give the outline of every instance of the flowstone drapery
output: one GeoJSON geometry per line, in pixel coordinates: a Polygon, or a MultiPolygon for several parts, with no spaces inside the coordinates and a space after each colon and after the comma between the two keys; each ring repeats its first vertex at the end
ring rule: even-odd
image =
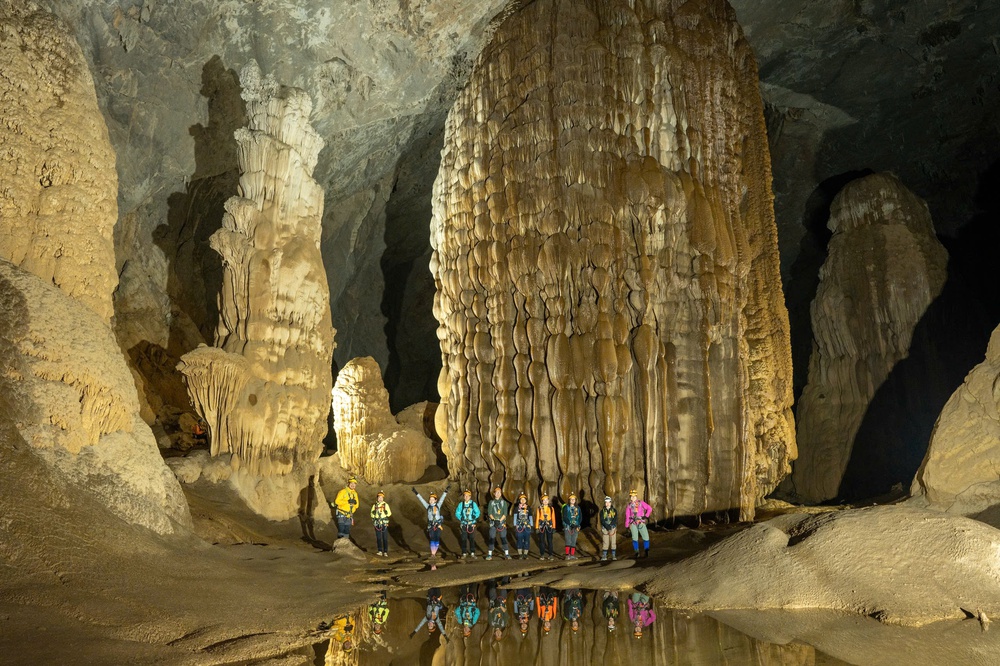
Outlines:
{"type": "Polygon", "coordinates": [[[246,468],[252,475],[264,477],[289,473],[296,462],[312,463],[318,458],[327,429],[332,381],[331,359],[334,346],[328,286],[319,248],[324,193],[311,176],[323,141],[308,123],[312,103],[304,91],[280,87],[269,77],[265,79],[254,61],[241,71],[242,96],[246,102],[249,128],[236,132],[240,170],[240,194],[228,200],[222,227],[209,240],[223,258],[224,274],[215,347],[200,347],[184,356],[179,367],[186,377],[192,402],[210,426],[212,455],[230,453],[234,468],[246,468]]]}
{"type": "Polygon", "coordinates": [[[511,496],[521,489],[567,493],[582,490],[594,498],[640,488],[661,518],[737,508],[745,518],[784,475],[795,453],[787,315],[781,294],[764,122],[754,58],[727,4],[721,0],[697,4],[675,0],[539,0],[507,18],[480,59],[448,119],[442,163],[434,193],[432,269],[438,290],[435,301],[443,359],[438,420],[452,474],[483,491],[500,482],[511,496]]]}
{"type": "Polygon", "coordinates": [[[806,501],[820,501],[836,497],[859,430],[873,397],[896,365],[909,354],[914,330],[933,300],[940,294],[946,280],[947,252],[936,237],[927,205],[891,174],[876,174],[848,183],[833,202],[828,227],[834,233],[828,245],[828,257],[820,272],[820,284],[811,308],[814,347],[810,360],[809,379],[797,406],[799,455],[792,477],[798,497],[806,501]]]}

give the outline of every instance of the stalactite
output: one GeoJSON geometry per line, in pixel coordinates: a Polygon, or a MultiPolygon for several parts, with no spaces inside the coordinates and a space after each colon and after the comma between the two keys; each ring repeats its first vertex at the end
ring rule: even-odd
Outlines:
{"type": "Polygon", "coordinates": [[[324,193],[311,176],[323,141],[308,123],[312,103],[304,91],[280,87],[251,61],[240,74],[250,127],[236,132],[241,177],[239,195],[228,199],[222,227],[210,239],[211,246],[223,257],[224,271],[215,347],[201,347],[185,355],[179,367],[186,377],[192,402],[210,426],[213,455],[231,454],[234,467],[246,466],[251,474],[263,476],[289,473],[296,461],[314,462],[321,452],[330,405],[334,329],[331,322],[328,287],[319,247],[324,193]]]}
{"type": "Polygon", "coordinates": [[[786,472],[794,454],[788,326],[780,286],[765,130],[754,59],[726,3],[714,0],[700,5],[672,0],[543,0],[529,4],[504,20],[448,118],[441,170],[435,185],[431,266],[438,287],[435,302],[443,360],[439,424],[453,474],[481,488],[501,482],[510,493],[529,488],[602,497],[641,488],[661,518],[738,507],[745,518],[786,472]]]}

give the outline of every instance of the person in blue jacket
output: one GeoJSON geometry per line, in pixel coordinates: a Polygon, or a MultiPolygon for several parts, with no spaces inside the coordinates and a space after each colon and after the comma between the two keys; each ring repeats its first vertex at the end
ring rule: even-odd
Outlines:
{"type": "Polygon", "coordinates": [[[462,630],[463,635],[466,639],[471,636],[473,626],[477,623],[481,613],[478,604],[478,583],[470,583],[462,586],[460,591],[459,602],[454,612],[454,614],[462,630]]]}
{"type": "Polygon", "coordinates": [[[463,493],[463,498],[456,507],[455,516],[460,524],[460,538],[462,549],[462,558],[475,558],[475,534],[477,522],[481,515],[480,507],[472,498],[472,491],[467,488],[463,493]]]}
{"type": "Polygon", "coordinates": [[[581,509],[577,504],[577,497],[574,492],[569,495],[568,503],[562,506],[562,519],[564,527],[565,545],[565,559],[569,560],[573,560],[577,559],[576,550],[576,545],[579,532],[581,528],[582,520],[582,514],[581,509]]]}
{"type": "Polygon", "coordinates": [[[533,527],[533,513],[531,509],[528,505],[526,496],[523,492],[518,498],[518,502],[512,511],[512,522],[514,530],[517,551],[520,559],[527,559],[530,547],[530,539],[533,527]]]}
{"type": "Polygon", "coordinates": [[[429,500],[425,500],[415,488],[411,489],[426,511],[427,517],[427,529],[429,540],[430,552],[432,559],[436,556],[441,540],[441,532],[444,515],[441,510],[444,501],[447,495],[447,490],[438,498],[437,494],[432,492],[429,497],[429,500]]]}

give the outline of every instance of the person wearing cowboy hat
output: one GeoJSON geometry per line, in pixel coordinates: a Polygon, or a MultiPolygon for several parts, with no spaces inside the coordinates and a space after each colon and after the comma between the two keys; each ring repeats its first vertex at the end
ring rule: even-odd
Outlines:
{"type": "Polygon", "coordinates": [[[602,539],[602,552],[601,561],[607,561],[610,548],[611,560],[617,560],[616,554],[617,534],[617,510],[613,505],[611,496],[604,497],[604,504],[599,513],[599,520],[602,539]]]}
{"type": "Polygon", "coordinates": [[[530,547],[530,538],[533,526],[533,519],[532,512],[528,504],[527,497],[524,493],[520,493],[517,505],[513,510],[512,521],[515,533],[516,546],[520,559],[527,559],[530,547]]]}
{"type": "Polygon", "coordinates": [[[381,489],[377,494],[376,500],[370,511],[370,515],[375,531],[377,544],[378,556],[388,556],[388,529],[389,519],[392,514],[389,506],[385,501],[385,493],[381,489]]]}
{"type": "MultiPolygon", "coordinates": [[[[435,492],[430,493],[428,501],[424,499],[414,486],[411,489],[425,509],[427,517],[427,529],[429,540],[431,558],[435,557],[439,547],[441,539],[441,529],[443,522],[443,515],[440,508],[448,494],[446,489],[439,498],[435,492]]],[[[436,569],[436,565],[431,568],[436,569]]]]}
{"type": "Polygon", "coordinates": [[[648,557],[650,543],[648,530],[646,524],[652,513],[651,505],[639,499],[637,491],[631,489],[629,503],[626,509],[626,517],[625,526],[630,529],[635,557],[648,557]],[[643,541],[644,553],[640,556],[639,543],[640,536],[643,541]]]}
{"type": "Polygon", "coordinates": [[[346,487],[341,489],[336,496],[335,500],[330,506],[335,509],[338,528],[338,538],[346,538],[350,536],[350,532],[354,522],[353,516],[359,505],[358,493],[356,492],[357,480],[353,475],[348,478],[346,487]]]}
{"type": "Polygon", "coordinates": [[[467,489],[463,491],[463,499],[458,504],[455,511],[455,516],[460,522],[460,539],[462,547],[462,559],[469,557],[473,559],[476,557],[474,539],[477,522],[481,515],[480,507],[472,498],[472,491],[467,489]]]}
{"type": "Polygon", "coordinates": [[[502,544],[504,552],[504,559],[510,559],[508,542],[506,520],[510,507],[509,503],[502,497],[502,489],[499,485],[493,489],[493,498],[487,504],[487,515],[489,523],[489,540],[487,546],[488,551],[485,560],[491,560],[494,548],[498,541],[502,544]]]}
{"type": "Polygon", "coordinates": [[[549,505],[549,495],[543,494],[540,499],[541,505],[536,509],[535,523],[539,538],[540,559],[554,559],[553,542],[553,535],[556,523],[556,516],[554,508],[549,505]]]}
{"type": "Polygon", "coordinates": [[[571,493],[568,499],[568,503],[562,506],[562,519],[564,527],[565,547],[565,560],[573,560],[577,559],[576,552],[576,545],[578,536],[582,522],[582,513],[580,508],[577,504],[577,497],[575,493],[571,493]]]}

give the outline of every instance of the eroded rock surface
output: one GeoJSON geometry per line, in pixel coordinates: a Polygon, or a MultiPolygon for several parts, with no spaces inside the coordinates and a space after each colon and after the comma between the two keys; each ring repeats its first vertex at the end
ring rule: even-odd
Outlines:
{"type": "Polygon", "coordinates": [[[181,369],[186,377],[192,402],[209,425],[212,455],[230,455],[233,466],[257,478],[290,473],[297,464],[309,466],[318,459],[326,431],[332,381],[333,328],[331,322],[328,286],[319,247],[324,194],[311,176],[322,141],[308,123],[312,102],[302,90],[281,88],[271,77],[264,78],[255,62],[240,73],[250,121],[249,128],[239,131],[240,194],[228,200],[222,228],[211,237],[212,246],[223,257],[224,269],[216,347],[200,347],[182,357],[181,369]]]}
{"type": "Polygon", "coordinates": [[[992,619],[1000,609],[1000,566],[996,554],[1000,548],[1000,531],[975,520],[918,509],[887,506],[814,515],[791,514],[753,526],[684,561],[661,568],[650,582],[651,591],[668,607],[702,610],[733,609],[836,609],[867,615],[891,624],[921,625],[948,618],[962,619],[972,614],[992,619]]]}
{"type": "Polygon", "coordinates": [[[980,512],[1000,503],[1000,327],[994,331],[984,361],[970,372],[964,384],[952,395],[937,420],[926,456],[912,485],[911,493],[924,499],[930,508],[967,515],[980,512]]]}
{"type": "Polygon", "coordinates": [[[112,233],[118,215],[115,157],[95,96],[94,85],[81,49],[62,21],[26,0],[1,0],[0,11],[0,167],[0,257],[53,284],[97,313],[107,323],[113,315],[112,294],[117,284],[112,233]]]}
{"type": "Polygon", "coordinates": [[[332,404],[339,459],[344,468],[359,475],[366,483],[375,484],[418,481],[427,467],[434,464],[435,457],[430,440],[424,435],[422,423],[420,430],[398,422],[389,409],[388,393],[383,385],[379,366],[372,357],[363,357],[351,361],[340,370],[334,387],[332,404]]]}
{"type": "Polygon", "coordinates": [[[820,285],[812,307],[813,348],[807,384],[800,399],[797,413],[799,458],[794,465],[793,480],[798,496],[806,501],[820,501],[836,497],[855,444],[855,438],[876,392],[899,362],[908,356],[914,331],[930,305],[941,292],[946,279],[947,252],[936,238],[927,205],[890,174],[877,174],[849,183],[834,201],[828,226],[834,234],[829,244],[829,256],[820,273],[820,285]]]}
{"type": "Polygon", "coordinates": [[[702,3],[546,0],[527,5],[500,26],[449,117],[441,168],[435,185],[432,239],[443,367],[438,386],[442,401],[438,420],[453,475],[483,491],[498,482],[512,495],[524,488],[566,493],[583,489],[593,498],[641,487],[659,517],[737,508],[752,517],[756,502],[782,478],[795,454],[787,316],[781,296],[764,122],[753,56],[725,2],[702,3]]]}

